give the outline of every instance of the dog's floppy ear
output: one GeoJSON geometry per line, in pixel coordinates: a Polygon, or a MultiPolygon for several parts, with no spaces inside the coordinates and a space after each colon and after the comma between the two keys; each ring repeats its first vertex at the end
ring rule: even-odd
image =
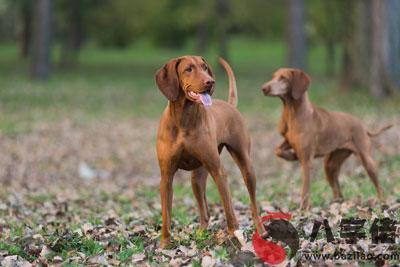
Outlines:
{"type": "Polygon", "coordinates": [[[292,69],[291,93],[292,97],[297,100],[298,99],[304,94],[309,87],[310,83],[310,79],[308,75],[302,71],[297,69],[293,70],[292,69]]]}
{"type": "Polygon", "coordinates": [[[215,78],[215,77],[210,65],[209,65],[203,57],[200,58],[204,61],[203,62],[207,65],[207,71],[209,75],[213,78],[215,78]]]}
{"type": "Polygon", "coordinates": [[[180,86],[177,71],[177,67],[180,61],[180,59],[172,59],[161,68],[158,70],[155,77],[157,85],[160,90],[169,101],[176,101],[179,95],[180,86]]]}

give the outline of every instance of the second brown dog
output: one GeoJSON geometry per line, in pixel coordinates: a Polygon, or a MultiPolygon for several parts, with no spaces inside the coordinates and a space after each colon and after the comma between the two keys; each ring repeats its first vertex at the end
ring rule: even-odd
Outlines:
{"type": "Polygon", "coordinates": [[[376,133],[370,133],[359,119],[351,115],[339,112],[329,112],[312,104],[308,97],[307,89],[309,88],[310,80],[309,76],[302,71],[297,69],[282,68],[275,72],[271,80],[262,86],[263,93],[268,96],[277,96],[281,98],[284,107],[278,130],[285,140],[275,150],[276,155],[289,161],[300,160],[302,175],[302,181],[301,208],[309,208],[311,169],[311,160],[316,157],[324,157],[324,166],[326,177],[332,190],[335,199],[342,198],[342,195],[338,179],[340,168],[344,161],[352,154],[359,157],[376,189],[378,197],[382,199],[382,190],[378,180],[377,168],[371,154],[371,145],[370,138],[378,135],[383,131],[391,127],[392,125],[385,126],[376,133]]]}

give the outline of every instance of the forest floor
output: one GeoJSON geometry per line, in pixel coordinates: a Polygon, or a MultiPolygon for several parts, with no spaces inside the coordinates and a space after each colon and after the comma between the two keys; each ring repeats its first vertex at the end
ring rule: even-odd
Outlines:
{"type": "MultiPolygon", "coordinates": [[[[169,58],[183,54],[192,54],[191,48],[181,51],[156,50],[140,43],[134,47],[124,50],[107,50],[89,46],[80,55],[80,63],[76,68],[68,70],[54,66],[54,72],[48,82],[31,81],[28,77],[28,61],[18,60],[17,47],[0,45],[0,229],[0,265],[11,266],[31,263],[70,266],[93,265],[181,265],[204,266],[223,265],[248,266],[260,264],[251,251],[247,252],[226,235],[225,219],[215,184],[210,177],[207,186],[207,195],[211,218],[209,229],[205,231],[198,230],[198,212],[191,188],[190,173],[179,171],[175,177],[172,225],[172,243],[168,249],[159,249],[161,218],[159,191],[159,172],[155,150],[155,143],[158,120],[166,102],[154,85],[154,72],[169,58]]],[[[396,244],[372,245],[370,229],[375,219],[388,217],[400,222],[400,116],[398,110],[400,100],[398,95],[379,101],[370,98],[365,88],[345,90],[337,83],[338,79],[324,77],[324,54],[321,48],[313,48],[309,57],[312,82],[309,94],[313,102],[328,109],[349,112],[361,118],[372,131],[388,123],[395,126],[373,140],[374,157],[379,167],[379,178],[385,192],[385,203],[378,203],[373,185],[355,157],[349,157],[342,169],[340,179],[345,200],[341,203],[332,203],[332,193],[324,177],[322,160],[315,160],[316,171],[311,187],[312,210],[304,214],[298,211],[301,184],[299,164],[278,159],[273,155],[273,149],[281,140],[276,128],[282,106],[278,99],[263,97],[259,86],[268,79],[276,68],[284,65],[284,44],[233,40],[230,62],[237,76],[240,112],[244,114],[252,139],[252,157],[257,177],[257,198],[263,216],[268,210],[292,213],[291,223],[299,234],[299,249],[291,263],[300,262],[305,265],[332,264],[353,264],[353,260],[341,259],[330,261],[304,258],[311,253],[349,253],[356,251],[372,255],[399,255],[400,241],[398,229],[395,234],[396,244]],[[367,219],[363,228],[367,236],[351,246],[340,237],[340,220],[352,217],[367,219]],[[335,239],[333,243],[327,242],[323,229],[313,242],[310,237],[314,221],[328,219],[335,239]]],[[[239,171],[227,153],[223,151],[222,158],[228,177],[236,213],[248,250],[253,232],[250,216],[248,195],[239,171]]],[[[227,85],[226,74],[217,69],[215,53],[204,55],[215,71],[217,79],[216,98],[227,99],[227,85]]],[[[375,260],[366,260],[358,264],[375,264],[375,260]]],[[[400,262],[394,259],[390,263],[400,262]]]]}
{"type": "MultiPolygon", "coordinates": [[[[84,126],[66,120],[60,123],[43,123],[29,132],[11,136],[1,136],[0,177],[2,184],[0,198],[0,261],[2,265],[25,262],[70,265],[127,265],[179,265],[206,266],[232,264],[236,266],[259,264],[252,253],[243,251],[238,244],[228,238],[225,229],[225,219],[214,182],[210,177],[207,189],[211,218],[210,226],[207,231],[199,231],[198,214],[190,183],[190,174],[182,171],[177,174],[174,183],[173,222],[172,230],[173,236],[171,247],[163,250],[158,248],[160,234],[161,218],[158,183],[159,175],[154,146],[157,120],[132,119],[127,121],[94,123],[84,126]]],[[[376,201],[375,191],[364,170],[354,157],[350,158],[343,167],[340,179],[345,199],[343,203],[331,203],[332,193],[323,175],[322,160],[315,160],[316,174],[312,182],[312,209],[307,213],[299,213],[300,173],[298,164],[277,159],[273,154],[273,148],[281,139],[273,129],[274,125],[259,118],[247,117],[253,143],[252,156],[258,179],[257,196],[263,215],[268,211],[280,211],[292,213],[291,222],[300,234],[300,249],[292,261],[300,261],[304,264],[319,264],[322,260],[305,260],[302,255],[309,253],[326,253],[359,251],[376,255],[383,253],[391,254],[399,253],[399,240],[397,231],[397,245],[371,245],[370,228],[375,218],[388,217],[400,221],[400,128],[396,126],[374,140],[374,155],[380,167],[380,181],[385,191],[386,200],[383,204],[376,201]],[[351,217],[366,219],[364,230],[368,235],[353,245],[346,245],[339,233],[341,219],[351,217]],[[327,218],[337,241],[328,244],[322,230],[314,242],[309,241],[314,220],[327,218]]],[[[251,224],[248,195],[238,169],[225,151],[222,156],[229,178],[236,213],[246,241],[250,243],[253,230],[251,224]]],[[[400,117],[385,121],[380,118],[364,118],[370,128],[374,129],[385,123],[399,125],[400,117]]],[[[339,259],[333,262],[344,264],[352,261],[339,259]]]]}

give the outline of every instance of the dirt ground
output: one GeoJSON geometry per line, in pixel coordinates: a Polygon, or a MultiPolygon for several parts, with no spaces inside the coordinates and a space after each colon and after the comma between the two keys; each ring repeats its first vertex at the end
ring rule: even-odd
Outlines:
{"type": "MultiPolygon", "coordinates": [[[[26,263],[116,265],[176,265],[187,264],[208,266],[232,264],[239,266],[245,261],[250,265],[261,263],[251,256],[236,257],[244,252],[227,238],[224,228],[224,218],[213,180],[209,179],[208,194],[212,216],[210,230],[205,232],[197,231],[198,221],[196,206],[190,187],[190,173],[181,171],[176,175],[173,228],[174,242],[169,250],[158,250],[160,222],[160,207],[158,191],[159,172],[155,151],[155,143],[158,120],[134,119],[124,121],[110,121],[80,125],[68,120],[57,123],[40,124],[30,131],[12,136],[0,136],[0,180],[2,184],[0,203],[0,262],[4,265],[14,263],[26,263]]],[[[300,250],[292,262],[300,261],[304,264],[316,264],[322,260],[307,261],[298,256],[308,251],[351,251],[360,250],[376,254],[385,252],[396,253],[391,245],[373,245],[369,239],[361,240],[355,245],[345,245],[339,238],[335,246],[325,241],[325,236],[318,236],[317,242],[310,242],[309,235],[315,218],[329,218],[335,237],[339,237],[338,224],[341,218],[352,216],[366,218],[369,224],[375,217],[386,216],[399,221],[400,181],[400,117],[389,118],[384,121],[377,117],[367,117],[363,119],[372,130],[386,123],[394,123],[394,127],[374,140],[374,156],[380,167],[380,180],[385,190],[386,201],[383,205],[376,202],[374,190],[362,167],[353,156],[346,163],[341,172],[341,182],[346,200],[341,203],[331,203],[332,195],[323,175],[322,160],[315,160],[316,170],[312,188],[313,207],[308,214],[298,213],[300,173],[298,164],[277,159],[273,154],[273,149],[281,140],[275,129],[275,122],[252,117],[246,118],[252,138],[252,156],[258,180],[258,200],[263,211],[289,211],[294,215],[292,225],[303,231],[300,235],[300,250]]],[[[246,191],[237,168],[226,152],[222,154],[224,165],[230,178],[236,211],[247,242],[250,242],[252,231],[246,191]]],[[[352,261],[340,260],[331,263],[348,263],[352,261]]]]}

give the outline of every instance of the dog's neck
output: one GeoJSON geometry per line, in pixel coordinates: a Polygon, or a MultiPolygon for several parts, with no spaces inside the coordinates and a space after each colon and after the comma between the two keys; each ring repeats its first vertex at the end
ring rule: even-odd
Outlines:
{"type": "Polygon", "coordinates": [[[204,107],[200,104],[191,101],[186,98],[184,93],[181,93],[177,100],[172,102],[171,100],[169,103],[169,110],[170,116],[174,122],[174,123],[178,128],[185,129],[193,128],[199,123],[203,120],[204,111],[204,107]]]}
{"type": "Polygon", "coordinates": [[[290,96],[286,96],[280,97],[282,101],[284,106],[284,110],[283,113],[291,118],[298,117],[308,117],[312,115],[313,113],[313,107],[308,97],[308,93],[306,92],[298,99],[294,99],[294,98],[290,96]]]}

